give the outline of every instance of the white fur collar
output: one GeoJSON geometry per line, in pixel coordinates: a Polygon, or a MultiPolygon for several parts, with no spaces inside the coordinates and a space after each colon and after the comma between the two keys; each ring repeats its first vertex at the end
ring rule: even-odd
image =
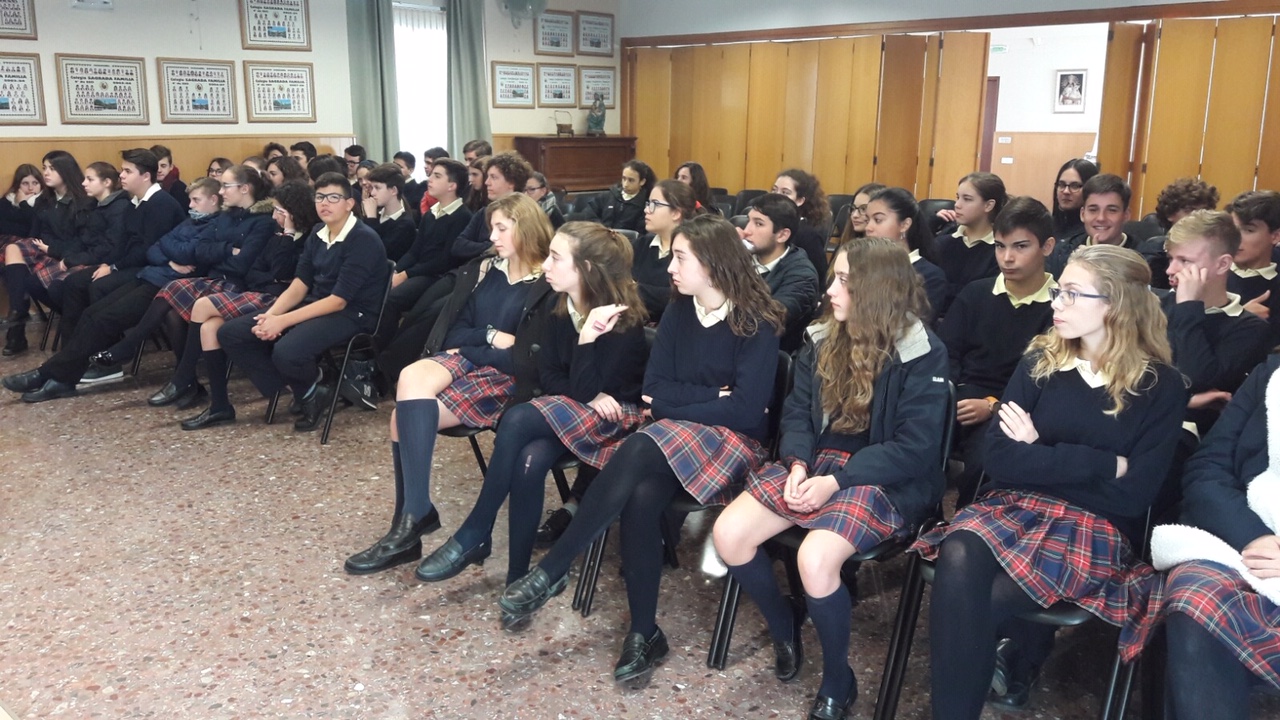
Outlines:
{"type": "MultiPolygon", "coordinates": [[[[903,332],[896,341],[895,348],[901,362],[906,363],[926,355],[930,348],[928,334],[921,320],[915,319],[903,332]]],[[[830,334],[832,327],[829,322],[819,322],[809,326],[806,331],[812,341],[816,344],[821,342],[830,334]]]]}

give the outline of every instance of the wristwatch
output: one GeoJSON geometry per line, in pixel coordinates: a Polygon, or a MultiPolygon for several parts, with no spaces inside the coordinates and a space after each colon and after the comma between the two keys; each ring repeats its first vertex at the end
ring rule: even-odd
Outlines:
{"type": "Polygon", "coordinates": [[[498,331],[490,324],[487,328],[485,338],[487,344],[492,346],[495,338],[498,331]]]}

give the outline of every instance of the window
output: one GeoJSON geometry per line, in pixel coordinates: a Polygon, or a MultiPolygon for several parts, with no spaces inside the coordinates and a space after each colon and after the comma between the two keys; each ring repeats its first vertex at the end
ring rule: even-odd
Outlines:
{"type": "Polygon", "coordinates": [[[399,149],[413,153],[419,164],[414,177],[422,178],[422,152],[433,146],[447,147],[447,35],[444,8],[397,3],[393,8],[399,126],[399,149]]]}

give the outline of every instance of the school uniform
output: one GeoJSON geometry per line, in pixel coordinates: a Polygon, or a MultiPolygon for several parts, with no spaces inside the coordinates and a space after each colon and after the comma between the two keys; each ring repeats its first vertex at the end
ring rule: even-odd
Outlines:
{"type": "Polygon", "coordinates": [[[583,214],[585,219],[597,221],[610,228],[632,230],[639,233],[645,232],[644,209],[646,198],[637,195],[626,197],[619,186],[615,185],[606,192],[598,194],[588,202],[583,214]]]}
{"type": "Polygon", "coordinates": [[[828,270],[828,258],[826,250],[829,238],[824,238],[822,229],[809,225],[802,220],[789,241],[790,245],[803,251],[816,271],[820,284],[824,283],[828,270]]]}
{"type": "Polygon", "coordinates": [[[174,165],[166,175],[165,179],[160,182],[162,189],[170,195],[178,204],[180,208],[187,209],[190,205],[190,199],[188,191],[188,187],[180,178],[180,170],[174,165]]]}
{"type": "Polygon", "coordinates": [[[937,236],[934,241],[936,265],[943,270],[948,282],[948,288],[944,306],[934,311],[940,317],[945,315],[951,302],[968,284],[976,280],[994,277],[1000,273],[995,251],[994,231],[988,232],[985,236],[970,238],[968,227],[961,225],[951,233],[937,236]]]}
{"type": "Polygon", "coordinates": [[[410,213],[403,202],[398,209],[389,213],[382,209],[376,218],[367,218],[363,221],[374,229],[383,241],[388,259],[398,262],[414,243],[417,232],[417,227],[414,216],[410,213]]]}
{"type": "Polygon", "coordinates": [[[632,242],[633,250],[632,277],[636,280],[641,298],[645,305],[650,323],[654,324],[658,323],[671,299],[670,275],[668,271],[671,260],[670,251],[663,253],[661,249],[661,242],[657,235],[651,233],[640,236],[632,242]]]}
{"type": "Polygon", "coordinates": [[[6,245],[13,240],[29,237],[35,214],[34,203],[40,196],[36,195],[23,202],[15,202],[13,193],[7,197],[0,199],[0,246],[6,245]]]}
{"type": "Polygon", "coordinates": [[[945,273],[935,264],[928,260],[923,258],[918,250],[911,250],[909,256],[912,266],[921,278],[931,309],[930,324],[940,316],[940,310],[946,306],[948,285],[945,273]]]}
{"type": "Polygon", "coordinates": [[[821,294],[820,283],[815,269],[803,252],[788,245],[781,256],[767,264],[760,264],[757,259],[752,261],[756,270],[765,280],[773,298],[783,305],[786,310],[785,327],[780,343],[780,349],[791,354],[800,347],[804,331],[816,312],[821,294]]]}
{"type": "MultiPolygon", "coordinates": [[[[459,198],[445,206],[437,204],[427,211],[419,224],[413,244],[398,260],[395,271],[406,273],[406,279],[390,291],[387,300],[386,314],[379,335],[380,345],[389,345],[399,330],[402,317],[406,315],[418,316],[413,310],[429,288],[453,269],[460,265],[450,254],[450,247],[459,234],[467,227],[473,216],[459,198]]],[[[423,340],[419,340],[415,351],[421,348],[423,340]]]]}
{"type": "MultiPolygon", "coordinates": [[[[1079,247],[1094,245],[1093,239],[1082,229],[1078,234],[1063,237],[1059,237],[1052,252],[1045,262],[1045,269],[1053,275],[1055,279],[1060,277],[1067,264],[1072,253],[1079,247]]],[[[1122,233],[1120,242],[1115,245],[1139,252],[1140,248],[1144,243],[1138,239],[1122,233]]]]}
{"type": "Polygon", "coordinates": [[[1267,292],[1272,293],[1263,304],[1271,311],[1267,320],[1275,334],[1280,338],[1280,275],[1277,271],[1277,264],[1271,263],[1265,267],[1257,269],[1241,268],[1233,263],[1231,272],[1228,276],[1227,290],[1241,297],[1241,302],[1247,304],[1267,292]]]}
{"type": "Polygon", "coordinates": [[[427,182],[420,182],[415,179],[410,179],[405,182],[403,192],[406,205],[413,210],[415,216],[420,216],[425,214],[427,209],[422,207],[422,203],[427,191],[427,182]]]}
{"type": "Polygon", "coordinates": [[[449,248],[449,253],[452,258],[455,267],[489,252],[492,248],[491,231],[486,215],[485,207],[475,210],[464,230],[454,239],[449,248]]]}

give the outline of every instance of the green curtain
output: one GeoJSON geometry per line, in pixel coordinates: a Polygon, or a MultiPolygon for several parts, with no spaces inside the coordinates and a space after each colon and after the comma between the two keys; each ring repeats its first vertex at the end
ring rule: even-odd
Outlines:
{"type": "Polygon", "coordinates": [[[484,3],[480,0],[448,0],[446,23],[448,39],[448,142],[451,155],[461,158],[461,146],[473,139],[490,139],[490,127],[488,109],[487,72],[484,38],[484,3]]]}
{"type": "Polygon", "coordinates": [[[347,0],[347,21],[353,126],[358,143],[365,147],[369,158],[381,162],[388,162],[399,147],[398,108],[396,86],[394,27],[392,0],[347,0]]]}

